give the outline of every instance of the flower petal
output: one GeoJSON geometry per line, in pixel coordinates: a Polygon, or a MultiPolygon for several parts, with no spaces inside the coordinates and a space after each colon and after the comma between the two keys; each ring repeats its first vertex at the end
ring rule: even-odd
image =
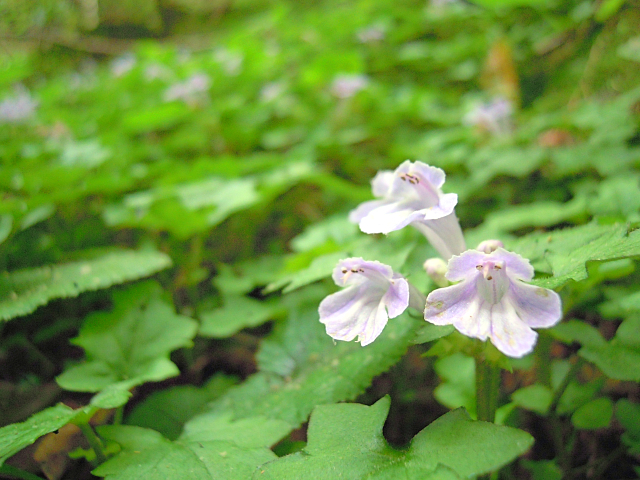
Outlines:
{"type": "Polygon", "coordinates": [[[520,280],[528,282],[534,277],[534,270],[529,261],[529,260],[516,253],[508,251],[503,248],[498,248],[489,255],[493,261],[504,261],[506,268],[506,273],[514,280],[520,280]]]}
{"type": "Polygon", "coordinates": [[[336,340],[350,341],[357,337],[363,346],[373,342],[385,327],[388,320],[388,316],[380,297],[363,286],[358,288],[354,286],[328,296],[322,301],[319,308],[321,322],[325,324],[327,333],[336,340]]]}
{"type": "Polygon", "coordinates": [[[382,197],[388,194],[391,188],[395,175],[393,171],[388,170],[384,170],[378,172],[373,179],[371,183],[373,195],[376,197],[382,197]]]}
{"type": "Polygon", "coordinates": [[[438,204],[426,210],[424,216],[423,220],[430,220],[439,219],[451,214],[454,212],[454,209],[458,202],[458,195],[453,193],[449,194],[444,194],[440,196],[438,204]]]}
{"type": "Polygon", "coordinates": [[[453,212],[451,214],[439,219],[414,222],[412,225],[422,232],[436,250],[445,260],[449,260],[452,256],[461,254],[466,250],[466,246],[462,232],[457,218],[453,212]]]}
{"type": "Polygon", "coordinates": [[[382,298],[382,302],[387,308],[389,318],[395,318],[405,311],[409,304],[409,285],[406,279],[398,274],[395,274],[393,280],[392,279],[388,290],[382,298]]]}
{"type": "Polygon", "coordinates": [[[446,276],[447,279],[451,281],[460,281],[473,279],[479,274],[475,267],[478,265],[482,265],[487,255],[476,250],[467,250],[461,254],[453,257],[449,260],[448,269],[446,276]]]}
{"type": "Polygon", "coordinates": [[[433,291],[428,295],[424,315],[425,320],[438,325],[443,325],[452,324],[464,316],[470,308],[477,308],[472,305],[477,298],[475,291],[475,285],[471,282],[463,282],[458,284],[438,289],[433,291]]]}
{"type": "Polygon", "coordinates": [[[537,337],[537,333],[524,323],[522,321],[509,301],[503,301],[503,302],[493,305],[491,309],[491,331],[490,338],[493,344],[502,352],[510,357],[519,358],[531,352],[535,345],[537,337]]]}
{"type": "Polygon", "coordinates": [[[332,275],[334,282],[339,286],[358,285],[368,281],[372,282],[372,287],[377,287],[385,291],[388,287],[388,285],[393,276],[393,271],[390,267],[377,261],[367,261],[359,257],[353,257],[340,260],[334,269],[332,275]]]}
{"type": "Polygon", "coordinates": [[[440,168],[431,166],[420,161],[413,162],[413,164],[408,160],[402,163],[399,170],[409,163],[410,167],[405,171],[416,173],[424,180],[428,181],[435,189],[442,187],[445,181],[445,172],[440,168]]]}
{"type": "Polygon", "coordinates": [[[555,292],[551,290],[515,281],[517,282],[512,282],[508,295],[509,299],[521,320],[530,327],[539,328],[546,328],[551,327],[558,323],[562,317],[561,297],[555,292]]]}
{"type": "MultiPolygon", "coordinates": [[[[423,217],[425,211],[417,209],[416,205],[390,201],[380,201],[375,207],[370,209],[367,215],[362,218],[359,223],[361,231],[371,234],[376,233],[381,233],[386,234],[398,230],[423,217]]],[[[353,212],[353,219],[361,214],[360,208],[365,206],[363,205],[353,212]]]]}

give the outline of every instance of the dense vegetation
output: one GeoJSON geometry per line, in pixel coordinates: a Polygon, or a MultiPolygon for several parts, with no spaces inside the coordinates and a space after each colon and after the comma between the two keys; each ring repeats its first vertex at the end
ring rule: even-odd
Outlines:
{"type": "Polygon", "coordinates": [[[384,478],[456,479],[488,474],[500,479],[632,479],[640,475],[640,275],[636,269],[640,252],[640,5],[636,0],[569,1],[485,0],[476,2],[392,0],[326,1],[51,1],[0,3],[0,303],[0,474],[8,478],[107,479],[384,478]],[[475,357],[482,346],[448,327],[435,327],[410,310],[393,319],[372,345],[332,341],[319,321],[318,304],[337,289],[330,277],[337,260],[357,256],[391,265],[425,294],[437,288],[422,263],[438,253],[416,229],[367,236],[348,220],[348,212],[372,197],[370,182],[378,170],[393,170],[406,159],[419,160],[446,171],[445,191],[458,193],[457,213],[469,247],[491,238],[529,259],[537,272],[533,284],[558,291],[563,301],[563,322],[540,333],[534,354],[511,360],[493,349],[483,350],[484,360],[502,369],[496,424],[476,421],[475,357]]]}

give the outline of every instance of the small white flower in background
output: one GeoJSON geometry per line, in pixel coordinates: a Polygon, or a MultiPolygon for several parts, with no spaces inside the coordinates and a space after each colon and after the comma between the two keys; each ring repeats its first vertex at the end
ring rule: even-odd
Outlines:
{"type": "Polygon", "coordinates": [[[134,68],[137,62],[135,55],[129,52],[122,55],[112,60],[110,64],[110,68],[111,72],[114,77],[121,77],[130,71],[134,68]]]}
{"type": "Polygon", "coordinates": [[[379,171],[372,181],[373,195],[382,199],[365,202],[350,213],[349,219],[354,223],[358,223],[362,231],[369,234],[380,233],[386,234],[400,229],[408,225],[412,225],[424,234],[443,259],[447,260],[453,255],[459,254],[467,250],[459,223],[454,211],[458,198],[456,194],[445,194],[440,190],[446,178],[443,170],[418,161],[414,162],[407,160],[394,171],[379,171]]]}
{"type": "Polygon", "coordinates": [[[262,102],[268,103],[274,100],[278,97],[285,92],[285,83],[276,81],[265,84],[260,91],[259,97],[262,102]]]}
{"type": "Polygon", "coordinates": [[[241,72],[243,61],[243,55],[239,53],[233,52],[223,47],[216,49],[213,55],[216,62],[218,62],[228,76],[236,76],[241,72]]]}
{"type": "Polygon", "coordinates": [[[362,43],[371,43],[378,42],[384,40],[386,33],[384,29],[381,26],[373,25],[368,27],[357,32],[357,36],[358,40],[362,43]]]}
{"type": "Polygon", "coordinates": [[[14,88],[14,94],[6,98],[0,102],[0,123],[22,123],[29,119],[33,116],[38,105],[38,101],[34,100],[31,96],[30,92],[22,85],[16,85],[14,88]]]}
{"type": "Polygon", "coordinates": [[[472,125],[497,136],[508,135],[513,129],[512,114],[513,116],[513,104],[507,99],[498,97],[488,103],[478,105],[464,116],[463,123],[468,125],[472,125]]]}
{"type": "Polygon", "coordinates": [[[343,74],[335,77],[331,86],[331,92],[335,97],[344,99],[352,97],[360,91],[366,88],[369,84],[369,78],[363,75],[351,75],[343,74]]]}
{"type": "Polygon", "coordinates": [[[203,73],[199,73],[193,75],[185,81],[173,85],[165,91],[163,97],[165,101],[181,100],[188,104],[196,103],[201,96],[209,90],[211,83],[209,76],[203,73]]]}
{"type": "Polygon", "coordinates": [[[326,325],[327,334],[337,340],[351,341],[357,337],[362,346],[368,345],[378,337],[386,325],[389,318],[397,317],[409,306],[410,290],[407,280],[392,271],[391,267],[376,261],[366,261],[361,258],[350,258],[340,261],[333,271],[333,279],[337,285],[346,288],[328,296],[319,305],[320,321],[326,325]]]}
{"type": "Polygon", "coordinates": [[[146,66],[144,70],[144,77],[146,81],[150,82],[157,79],[165,80],[171,78],[171,72],[169,68],[162,64],[158,63],[153,63],[146,66]]]}
{"type": "Polygon", "coordinates": [[[436,257],[428,259],[424,262],[423,267],[428,275],[434,282],[438,287],[444,287],[449,285],[449,281],[446,279],[447,267],[447,263],[442,258],[436,257]]]}
{"type": "Polygon", "coordinates": [[[538,335],[532,328],[548,328],[558,323],[562,316],[561,300],[558,294],[551,290],[524,283],[533,279],[534,271],[528,260],[519,255],[498,247],[490,253],[474,250],[469,250],[450,259],[448,266],[447,279],[458,284],[433,291],[428,295],[424,315],[425,320],[436,325],[453,324],[458,331],[465,335],[483,340],[489,339],[500,351],[509,356],[518,358],[532,352],[538,335]]]}

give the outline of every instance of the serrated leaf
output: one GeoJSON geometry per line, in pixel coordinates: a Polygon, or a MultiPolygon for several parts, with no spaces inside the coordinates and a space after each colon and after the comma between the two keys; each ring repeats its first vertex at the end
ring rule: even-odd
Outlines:
{"type": "Polygon", "coordinates": [[[262,198],[257,190],[256,178],[227,179],[212,177],[198,182],[158,187],[150,190],[137,192],[125,196],[121,203],[108,206],[104,211],[104,218],[107,225],[128,226],[139,226],[159,230],[165,229],[184,239],[194,233],[208,229],[222,222],[232,214],[255,205],[262,198]]]}
{"type": "Polygon", "coordinates": [[[640,230],[630,230],[627,225],[600,225],[595,222],[579,227],[546,233],[537,233],[531,234],[509,243],[507,247],[512,250],[531,260],[536,270],[553,274],[548,278],[535,279],[532,283],[547,288],[557,288],[565,284],[570,280],[580,281],[588,277],[586,263],[590,261],[606,261],[640,255],[640,230]]]}
{"type": "MultiPolygon", "coordinates": [[[[248,378],[243,384],[231,389],[222,398],[211,405],[212,412],[232,411],[236,419],[257,416],[287,421],[294,428],[304,421],[316,405],[352,399],[366,388],[374,377],[396,363],[405,352],[420,323],[406,314],[390,320],[379,338],[372,344],[364,347],[354,342],[334,342],[325,332],[324,326],[319,322],[317,306],[324,290],[319,288],[320,296],[308,287],[283,298],[292,305],[290,315],[286,322],[277,322],[273,335],[264,340],[258,355],[260,372],[248,378]]],[[[189,422],[198,422],[198,416],[189,422]]]]}
{"type": "MultiPolygon", "coordinates": [[[[266,286],[265,293],[273,292],[285,286],[283,293],[287,293],[331,275],[334,268],[339,260],[350,257],[360,257],[370,260],[374,259],[390,266],[397,271],[401,268],[415,247],[415,243],[404,241],[404,237],[387,238],[385,242],[368,237],[362,237],[340,251],[328,253],[314,258],[309,265],[302,269],[284,274],[280,279],[266,286]]],[[[303,252],[297,256],[305,258],[310,252],[303,252]]]]}
{"type": "Polygon", "coordinates": [[[187,442],[204,442],[216,440],[225,440],[244,448],[255,448],[273,445],[289,433],[291,428],[288,422],[282,420],[270,419],[263,417],[255,417],[233,420],[230,411],[221,414],[211,413],[199,416],[197,422],[190,422],[181,436],[181,440],[187,442]]]}
{"type": "Polygon", "coordinates": [[[10,425],[0,428],[0,466],[10,457],[27,446],[32,444],[40,437],[46,434],[57,430],[65,425],[74,419],[79,412],[59,403],[58,405],[48,408],[32,416],[24,422],[10,425]]]}
{"type": "Polygon", "coordinates": [[[74,342],[85,349],[87,359],[86,363],[70,368],[57,378],[58,385],[67,390],[97,392],[111,385],[123,382],[127,388],[149,381],[159,381],[178,374],[178,369],[169,359],[170,352],[178,348],[190,345],[198,324],[190,318],[175,314],[173,307],[161,298],[162,290],[156,283],[148,282],[132,286],[124,291],[114,292],[114,309],[110,312],[97,312],[88,316],[74,342]]]}
{"type": "MultiPolygon", "coordinates": [[[[357,404],[320,405],[314,410],[309,423],[308,444],[304,451],[284,457],[264,465],[253,478],[281,480],[307,478],[322,480],[336,478],[336,467],[344,478],[430,478],[426,474],[434,473],[441,464],[464,478],[488,472],[509,462],[527,450],[533,442],[533,438],[525,432],[484,422],[473,422],[462,409],[445,414],[416,435],[407,450],[395,450],[387,444],[382,434],[382,428],[390,406],[389,398],[385,397],[369,407],[357,404]],[[482,443],[483,449],[475,448],[482,443]]],[[[441,475],[434,475],[432,478],[447,478],[441,468],[441,475]]]]}
{"type": "Polygon", "coordinates": [[[283,291],[285,293],[290,292],[296,289],[330,276],[338,261],[349,256],[346,252],[342,251],[343,252],[331,253],[315,258],[308,267],[303,270],[285,275],[278,280],[269,284],[264,290],[265,293],[270,293],[285,287],[283,291]]]}
{"type": "Polygon", "coordinates": [[[273,318],[282,314],[283,310],[278,304],[271,302],[257,300],[242,296],[233,296],[226,298],[222,307],[201,313],[200,316],[202,322],[200,326],[200,335],[217,338],[223,338],[231,336],[244,328],[257,326],[262,324],[273,318]]]}
{"type": "Polygon", "coordinates": [[[108,254],[96,259],[4,273],[0,278],[0,319],[5,320],[30,313],[41,306],[56,298],[74,297],[85,291],[97,290],[147,276],[170,266],[172,261],[163,253],[151,251],[122,251],[108,254]]]}
{"type": "MultiPolygon", "coordinates": [[[[130,480],[144,478],[163,480],[236,480],[242,478],[249,478],[258,465],[274,459],[275,455],[266,446],[254,447],[242,447],[233,442],[223,440],[191,441],[170,441],[156,431],[132,426],[104,426],[96,428],[103,438],[118,443],[122,449],[118,454],[97,468],[91,473],[113,480],[130,480]]],[[[228,432],[222,429],[210,437],[218,435],[229,437],[228,432]]],[[[248,433],[237,429],[233,434],[242,438],[248,433]]]]}
{"type": "Polygon", "coordinates": [[[179,386],[153,393],[141,403],[136,406],[126,419],[126,424],[154,429],[170,440],[176,440],[182,431],[184,423],[196,415],[204,411],[207,404],[220,396],[236,383],[235,379],[218,374],[201,387],[190,385],[179,386]]]}

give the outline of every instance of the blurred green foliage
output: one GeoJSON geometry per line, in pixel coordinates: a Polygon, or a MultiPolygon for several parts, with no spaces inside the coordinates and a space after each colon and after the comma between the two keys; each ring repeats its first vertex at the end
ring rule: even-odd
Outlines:
{"type": "MultiPolygon", "coordinates": [[[[277,458],[271,449],[286,454],[301,448],[299,427],[317,406],[359,398],[369,404],[391,392],[390,431],[401,431],[390,443],[416,442],[402,453],[383,443],[381,431],[359,433],[371,447],[351,466],[364,473],[379,467],[371,452],[410,459],[436,426],[423,427],[447,408],[465,407],[474,415],[474,343],[448,329],[432,329],[406,313],[391,322],[373,345],[333,344],[318,321],[317,303],[335,288],[327,278],[339,258],[360,256],[390,264],[425,293],[435,288],[421,264],[436,253],[415,231],[394,232],[384,238],[364,235],[345,219],[349,210],[371,197],[369,182],[377,170],[392,169],[408,157],[446,170],[445,191],[459,194],[458,214],[470,248],[491,237],[532,260],[539,285],[560,289],[567,320],[541,336],[535,355],[504,365],[500,422],[531,431],[537,439],[528,460],[502,470],[505,478],[577,476],[586,469],[630,479],[638,449],[638,274],[640,203],[640,81],[637,0],[427,2],[378,0],[304,2],[244,0],[40,1],[0,0],[0,145],[0,317],[0,407],[8,425],[0,430],[0,460],[71,422],[84,425],[99,408],[119,408],[113,426],[97,428],[107,451],[122,451],[93,473],[110,478],[131,478],[153,464],[171,469],[166,478],[207,478],[213,470],[249,477],[258,465],[275,460],[268,472],[300,473],[289,467],[305,457],[317,465],[345,452],[277,458]],[[512,112],[498,119],[479,116],[497,99],[508,101],[512,112]],[[78,411],[50,404],[71,398],[87,405],[78,411]],[[118,286],[155,273],[152,282],[118,286]],[[33,398],[19,409],[9,399],[33,398]]],[[[500,458],[480,468],[413,464],[421,478],[452,478],[481,473],[510,461],[528,447],[526,434],[496,427],[496,441],[486,452],[500,458]],[[523,441],[506,455],[497,455],[512,433],[523,441]]],[[[356,435],[325,412],[348,418],[352,407],[361,410],[361,427],[374,412],[381,427],[389,409],[385,399],[370,407],[339,405],[320,407],[310,417],[317,426],[304,451],[324,450],[322,437],[356,435]]],[[[438,420],[464,430],[484,428],[456,411],[438,420]]]]}

